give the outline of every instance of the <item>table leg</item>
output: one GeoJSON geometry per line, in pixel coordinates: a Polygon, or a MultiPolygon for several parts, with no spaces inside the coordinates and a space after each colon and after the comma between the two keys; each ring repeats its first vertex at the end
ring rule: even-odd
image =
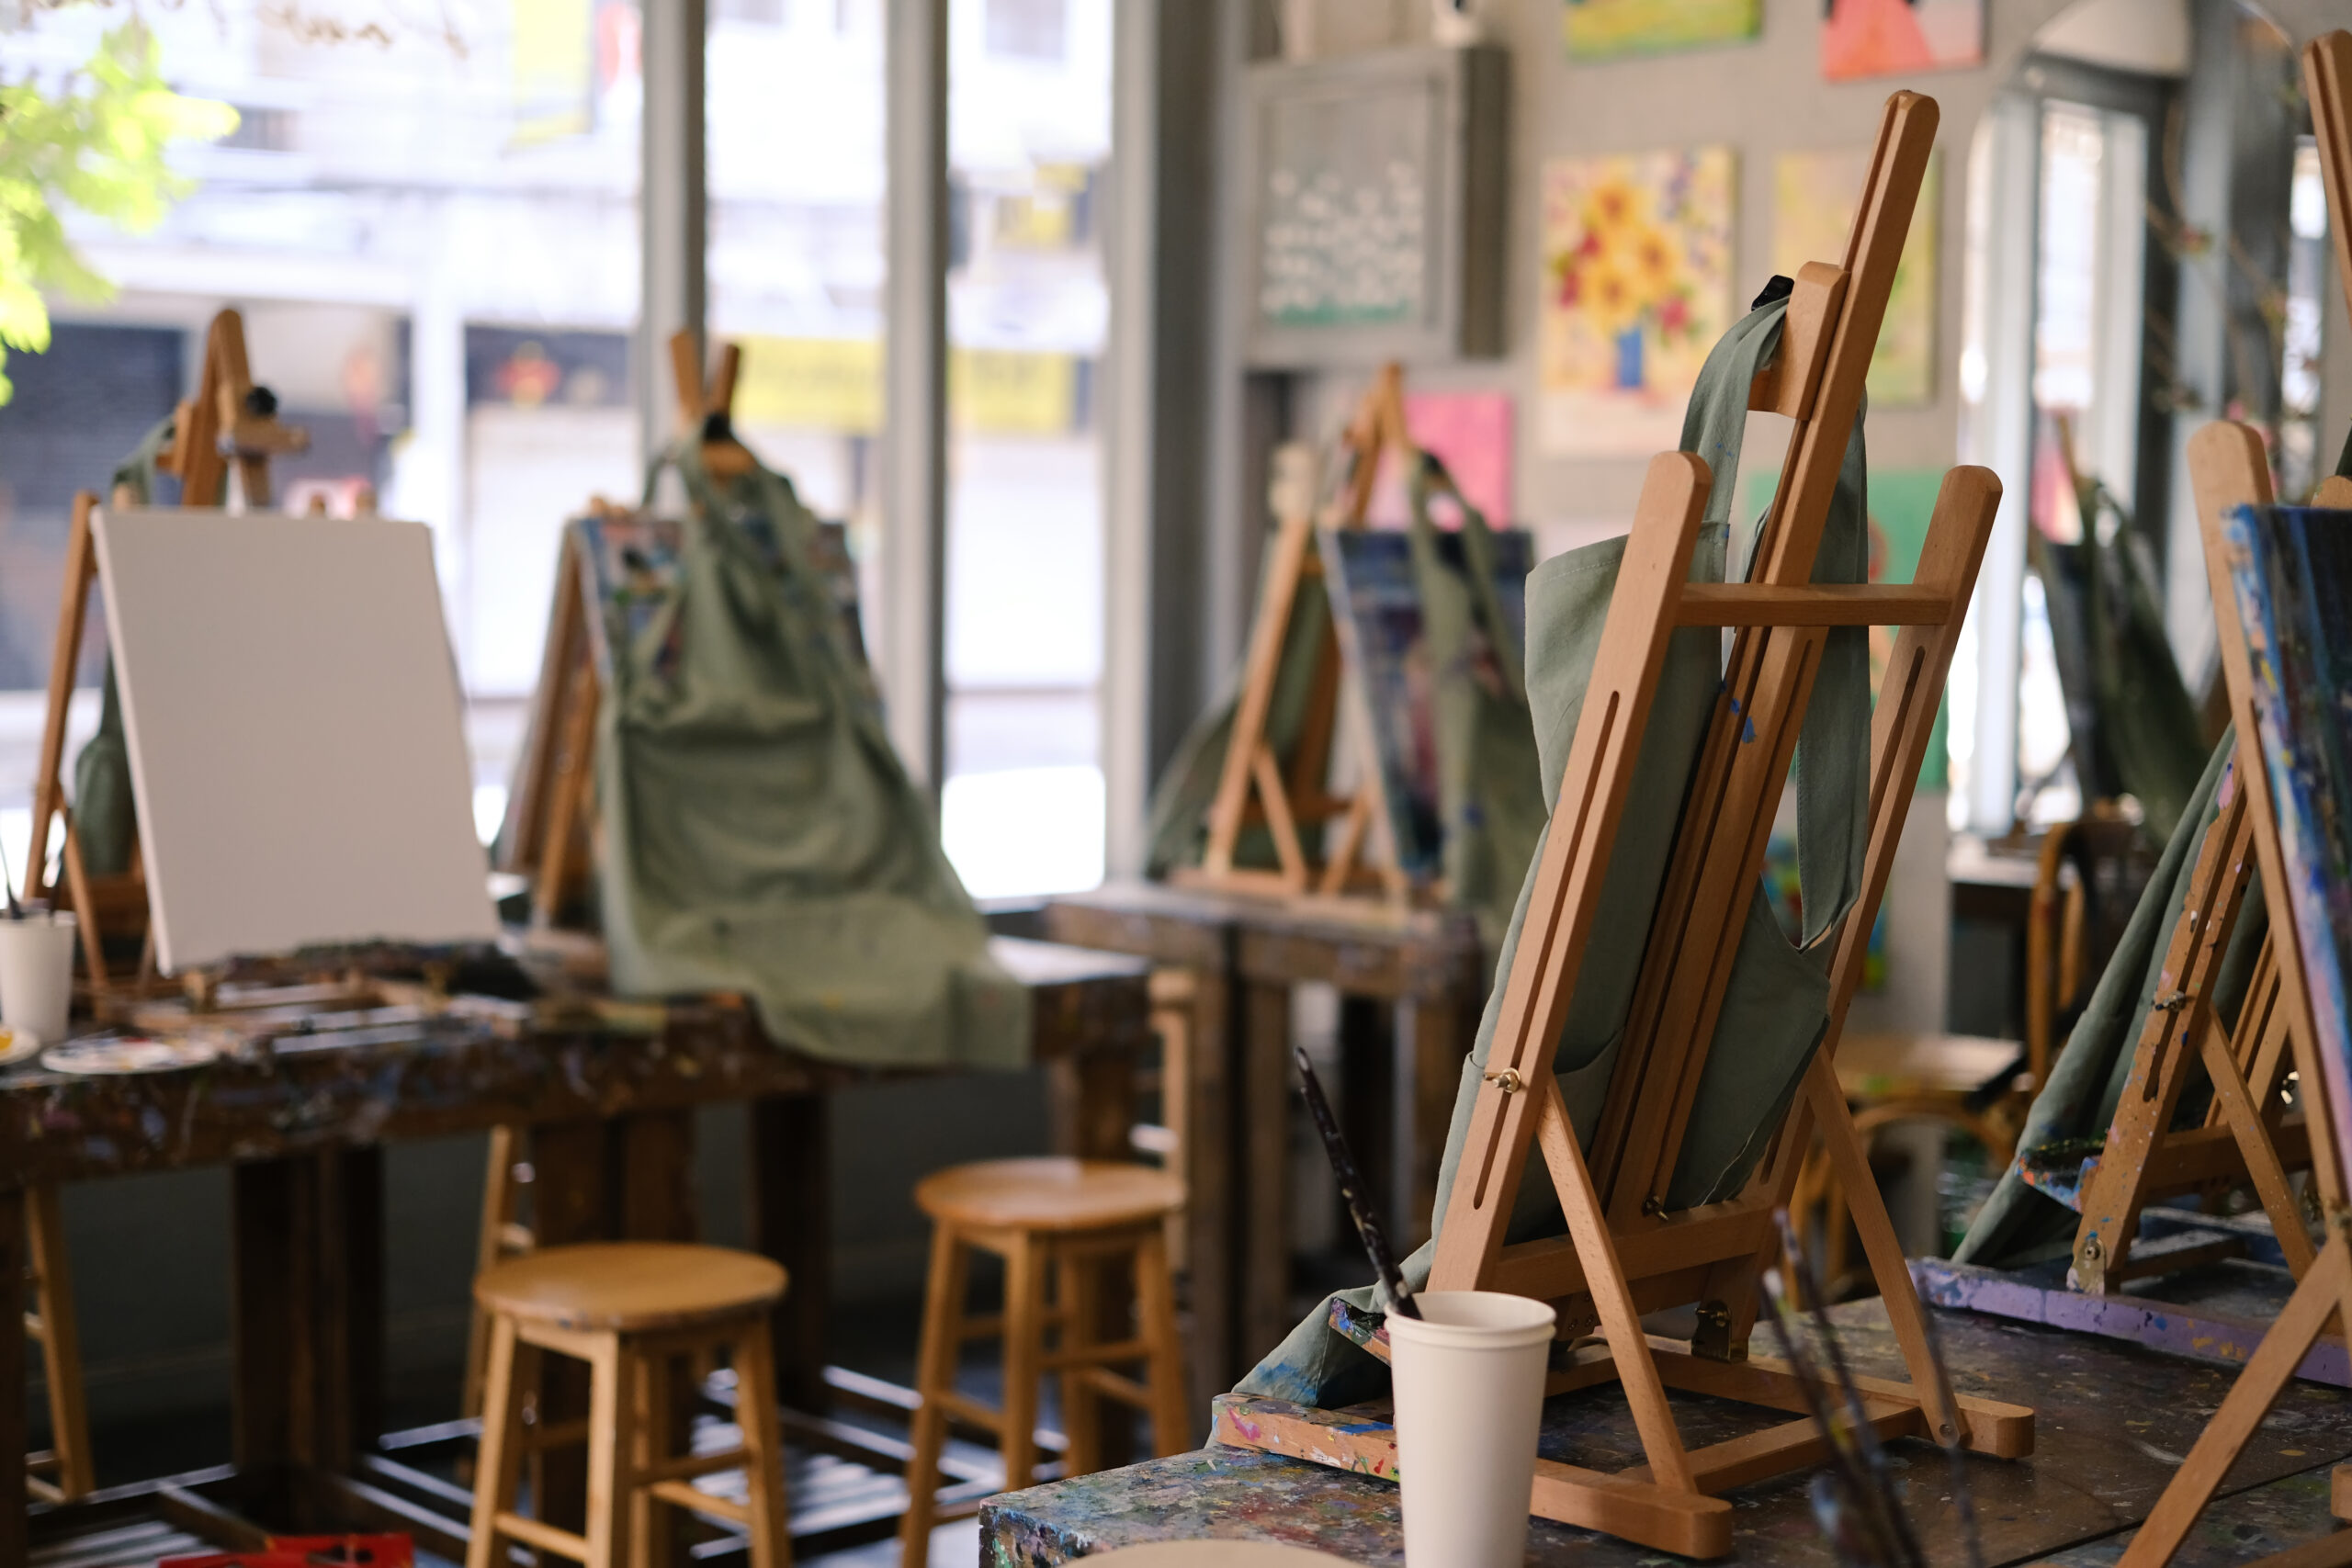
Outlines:
{"type": "Polygon", "coordinates": [[[257,1476],[291,1461],[298,1448],[293,1394],[300,1363],[298,1325],[303,1316],[295,1261],[307,1239],[294,1158],[239,1163],[232,1171],[232,1346],[234,1372],[232,1417],[232,1460],[241,1471],[257,1476]]]}
{"type": "Polygon", "coordinates": [[[1396,1224],[1400,1254],[1416,1248],[1430,1238],[1444,1146],[1459,1086],[1463,1059],[1476,1033],[1477,1016],[1465,990],[1454,989],[1431,997],[1408,1000],[1397,1038],[1397,1087],[1402,1125],[1397,1133],[1398,1217],[1396,1224]]]}
{"type": "Polygon", "coordinates": [[[1292,1325],[1289,1311],[1290,1247],[1289,1219],[1290,1089],[1295,1072],[1290,1061],[1291,990],[1287,984],[1250,981],[1246,986],[1243,1055],[1241,1066],[1244,1179],[1241,1190],[1242,1270],[1238,1283],[1241,1360],[1250,1364],[1274,1348],[1292,1325]]]}
{"type": "Polygon", "coordinates": [[[24,1196],[20,1190],[0,1191],[0,1563],[22,1563],[28,1561],[26,1461],[28,1441],[27,1402],[23,1280],[28,1261],[24,1196]]]}
{"type": "Polygon", "coordinates": [[[1239,1242],[1235,1209],[1237,1160],[1234,1072],[1238,1040],[1228,965],[1195,970],[1191,1042],[1183,1061],[1185,1103],[1181,1156],[1187,1192],[1183,1285],[1190,1323],[1183,1341],[1193,1439],[1205,1440],[1212,1399],[1230,1388],[1248,1369],[1237,1353],[1238,1302],[1235,1287],[1239,1242]]]}
{"type": "Polygon", "coordinates": [[[784,1405],[822,1415],[830,1405],[823,1372],[827,1360],[831,1272],[830,1100],[822,1093],[764,1097],[752,1103],[749,1213],[753,1248],[782,1264],[789,1273],[788,1287],[773,1317],[778,1395],[784,1405]]]}
{"type": "MultiPolygon", "coordinates": [[[[1400,1236],[1406,1213],[1398,1204],[1410,1129],[1397,1116],[1399,1008],[1386,998],[1341,995],[1338,1021],[1340,1071],[1338,1114],[1344,1135],[1369,1187],[1368,1196],[1389,1235],[1400,1236]]],[[[1351,1258],[1361,1252],[1344,1199],[1338,1196],[1334,1187],[1339,1245],[1351,1258]]]]}

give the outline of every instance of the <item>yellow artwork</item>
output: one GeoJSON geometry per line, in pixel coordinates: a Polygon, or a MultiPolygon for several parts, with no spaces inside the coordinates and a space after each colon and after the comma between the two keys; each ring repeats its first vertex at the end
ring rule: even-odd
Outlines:
{"type": "Polygon", "coordinates": [[[1690,151],[1564,158],[1546,163],[1544,180],[1542,305],[1540,314],[1539,445],[1555,456],[1645,456],[1677,446],[1685,404],[1706,355],[1730,322],[1734,153],[1726,147],[1690,151]]]}
{"type": "MultiPolygon", "coordinates": [[[[1940,156],[1931,154],[1868,375],[1867,390],[1873,406],[1917,406],[1932,400],[1937,299],[1937,251],[1940,156]]],[[[1856,200],[1867,172],[1869,149],[1785,153],[1776,159],[1772,268],[1791,277],[1805,261],[1841,261],[1856,200]]]]}

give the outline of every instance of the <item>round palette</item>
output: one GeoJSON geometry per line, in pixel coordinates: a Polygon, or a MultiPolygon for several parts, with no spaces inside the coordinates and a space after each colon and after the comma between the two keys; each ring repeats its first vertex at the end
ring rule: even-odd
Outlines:
{"type": "Polygon", "coordinates": [[[41,1055],[42,1066],[55,1072],[83,1075],[119,1075],[169,1071],[198,1066],[218,1058],[219,1045],[206,1041],[131,1036],[106,1036],[70,1043],[49,1050],[41,1055]]]}
{"type": "Polygon", "coordinates": [[[0,1067],[23,1062],[39,1055],[43,1048],[41,1040],[28,1031],[0,1026],[0,1067]]]}

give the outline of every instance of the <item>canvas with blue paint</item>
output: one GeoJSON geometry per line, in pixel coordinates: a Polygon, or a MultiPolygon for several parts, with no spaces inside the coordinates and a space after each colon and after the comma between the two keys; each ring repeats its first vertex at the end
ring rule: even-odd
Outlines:
{"type": "Polygon", "coordinates": [[[2347,718],[2352,718],[2352,512],[2284,506],[2241,506],[2223,519],[2232,561],[2232,587],[2251,655],[2256,714],[2277,817],[2280,846],[2319,1045],[2335,1062],[2352,1069],[2352,1032],[2346,1029],[2346,976],[2352,971],[2352,748],[2347,748],[2347,718]]]}

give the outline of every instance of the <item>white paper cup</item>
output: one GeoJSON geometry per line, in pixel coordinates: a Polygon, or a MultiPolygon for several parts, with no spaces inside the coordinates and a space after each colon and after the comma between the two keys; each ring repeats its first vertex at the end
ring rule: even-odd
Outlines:
{"type": "Polygon", "coordinates": [[[1421,1320],[1387,1315],[1408,1568],[1513,1568],[1523,1562],[1544,1389],[1555,1319],[1550,1305],[1529,1298],[1490,1292],[1436,1292],[1414,1295],[1421,1320]]]}
{"type": "Polygon", "coordinates": [[[28,913],[24,919],[10,920],[0,911],[0,1024],[30,1032],[47,1045],[64,1041],[71,1004],[74,955],[78,934],[74,917],[71,912],[28,913]]]}

